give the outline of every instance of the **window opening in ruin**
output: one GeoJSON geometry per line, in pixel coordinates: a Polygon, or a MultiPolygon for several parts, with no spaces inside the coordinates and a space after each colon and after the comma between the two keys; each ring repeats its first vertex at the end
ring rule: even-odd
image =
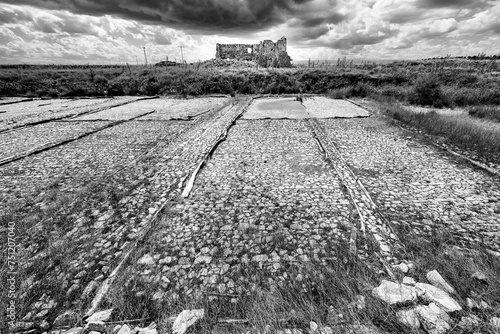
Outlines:
{"type": "Polygon", "coordinates": [[[252,48],[247,48],[247,53],[250,54],[252,53],[252,48]]]}

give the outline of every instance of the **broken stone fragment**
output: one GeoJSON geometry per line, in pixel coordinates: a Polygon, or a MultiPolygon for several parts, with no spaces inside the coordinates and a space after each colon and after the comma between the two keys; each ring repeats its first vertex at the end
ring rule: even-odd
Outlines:
{"type": "Polygon", "coordinates": [[[420,328],[421,325],[419,320],[418,317],[417,309],[415,308],[405,310],[401,310],[396,313],[396,316],[399,322],[404,325],[412,328],[416,329],[420,328]]]}
{"type": "Polygon", "coordinates": [[[402,281],[402,283],[407,285],[414,286],[416,283],[415,279],[414,279],[411,277],[405,276],[402,281]]]}
{"type": "Polygon", "coordinates": [[[58,316],[56,318],[53,324],[54,327],[72,326],[78,322],[78,315],[76,312],[72,311],[69,310],[58,316]]]}
{"type": "Polygon", "coordinates": [[[401,263],[398,265],[393,265],[393,268],[400,271],[400,272],[404,274],[408,273],[409,269],[407,265],[405,263],[401,263]]]}
{"type": "Polygon", "coordinates": [[[193,310],[185,310],[180,313],[174,321],[172,329],[174,334],[184,334],[188,328],[204,317],[204,309],[197,309],[193,310]]]}
{"type": "Polygon", "coordinates": [[[475,309],[479,309],[479,304],[474,300],[470,298],[467,298],[466,301],[468,309],[472,310],[475,309]]]}
{"type": "Polygon", "coordinates": [[[148,266],[154,265],[154,260],[151,256],[150,254],[145,254],[138,260],[137,264],[142,265],[150,265],[148,266]]]}
{"type": "Polygon", "coordinates": [[[83,327],[75,327],[73,328],[72,328],[64,332],[64,334],[81,334],[83,331],[83,327]]]}
{"type": "Polygon", "coordinates": [[[383,280],[379,287],[373,289],[372,294],[376,297],[390,304],[397,304],[401,303],[412,302],[416,300],[417,298],[416,292],[414,288],[409,286],[383,280]]]}
{"type": "Polygon", "coordinates": [[[426,331],[430,334],[440,334],[445,333],[452,328],[449,323],[443,319],[442,315],[439,311],[434,308],[430,306],[425,306],[421,305],[417,307],[418,319],[426,331]]]}
{"type": "Polygon", "coordinates": [[[494,317],[490,319],[490,323],[493,328],[494,329],[499,332],[500,332],[500,318],[498,317],[494,317]]]}
{"type": "Polygon", "coordinates": [[[315,333],[318,329],[318,326],[316,322],[312,321],[310,321],[309,328],[311,333],[315,333]]]}
{"type": "Polygon", "coordinates": [[[95,313],[88,318],[86,320],[87,323],[98,322],[105,322],[109,320],[113,311],[113,309],[107,309],[109,310],[100,311],[95,313]]]}
{"type": "Polygon", "coordinates": [[[107,331],[106,324],[102,321],[95,321],[93,322],[89,322],[85,325],[84,332],[91,332],[93,331],[102,333],[106,333],[107,331]]]}
{"type": "Polygon", "coordinates": [[[485,274],[483,272],[477,271],[471,275],[471,279],[472,278],[476,279],[480,281],[487,282],[487,278],[485,274]]]}
{"type": "Polygon", "coordinates": [[[475,328],[479,326],[480,322],[480,320],[477,316],[473,315],[468,315],[470,316],[465,316],[460,319],[462,320],[458,323],[458,327],[468,331],[474,330],[475,328]]]}
{"type": "Polygon", "coordinates": [[[415,286],[416,289],[423,292],[422,297],[425,301],[434,302],[446,312],[453,312],[462,310],[461,306],[459,305],[457,301],[452,298],[448,293],[432,285],[424,283],[417,283],[415,286]]]}
{"type": "Polygon", "coordinates": [[[432,271],[428,272],[426,276],[427,280],[433,285],[451,294],[456,294],[456,290],[447,282],[444,279],[439,273],[436,269],[432,271]]]}
{"type": "Polygon", "coordinates": [[[130,334],[132,333],[132,329],[127,325],[126,324],[124,325],[118,330],[116,334],[130,334]]]}

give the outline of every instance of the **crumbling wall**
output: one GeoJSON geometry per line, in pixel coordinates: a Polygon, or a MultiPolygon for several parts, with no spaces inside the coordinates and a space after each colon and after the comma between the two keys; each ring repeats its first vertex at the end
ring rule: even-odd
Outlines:
{"type": "Polygon", "coordinates": [[[278,67],[291,67],[291,59],[288,55],[286,50],[287,46],[286,38],[283,37],[275,43],[270,40],[261,41],[260,44],[216,44],[216,59],[227,59],[248,60],[257,62],[260,66],[269,67],[267,66],[278,67]]]}

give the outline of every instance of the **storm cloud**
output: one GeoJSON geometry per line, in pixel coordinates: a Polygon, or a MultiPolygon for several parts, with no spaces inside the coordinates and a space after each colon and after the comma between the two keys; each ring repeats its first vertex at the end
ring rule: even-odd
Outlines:
{"type": "MultiPolygon", "coordinates": [[[[212,31],[224,29],[232,31],[258,30],[284,23],[290,17],[301,13],[312,0],[186,0],[110,0],[106,1],[98,0],[88,0],[84,1],[74,0],[2,0],[0,2],[17,5],[23,4],[51,10],[66,10],[76,14],[81,14],[93,16],[111,15],[122,18],[134,20],[150,24],[164,24],[175,28],[186,29],[192,31],[212,31]]],[[[341,16],[329,18],[334,21],[341,19],[341,16]]],[[[306,21],[305,24],[315,23],[306,21]]]]}
{"type": "Polygon", "coordinates": [[[115,61],[137,63],[143,58],[144,46],[151,61],[181,58],[180,47],[184,48],[187,61],[205,60],[214,57],[216,43],[256,43],[265,39],[275,40],[283,36],[287,37],[290,57],[296,60],[315,58],[335,58],[339,55],[366,58],[437,56],[445,54],[467,55],[481,53],[500,54],[500,1],[479,0],[475,1],[465,0],[105,0],[0,0],[0,62],[65,61],[111,62],[115,61]]]}

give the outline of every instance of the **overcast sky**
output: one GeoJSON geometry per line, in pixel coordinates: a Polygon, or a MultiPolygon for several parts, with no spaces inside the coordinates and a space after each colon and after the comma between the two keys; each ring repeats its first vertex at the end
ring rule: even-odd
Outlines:
{"type": "Polygon", "coordinates": [[[435,0],[180,0],[0,0],[0,63],[128,63],[144,62],[143,45],[151,62],[168,59],[181,59],[180,46],[184,46],[184,55],[188,62],[215,58],[215,43],[256,43],[264,39],[278,40],[281,36],[287,36],[289,53],[293,60],[321,59],[335,59],[346,56],[350,59],[416,59],[450,55],[500,54],[500,1],[435,0]]]}

